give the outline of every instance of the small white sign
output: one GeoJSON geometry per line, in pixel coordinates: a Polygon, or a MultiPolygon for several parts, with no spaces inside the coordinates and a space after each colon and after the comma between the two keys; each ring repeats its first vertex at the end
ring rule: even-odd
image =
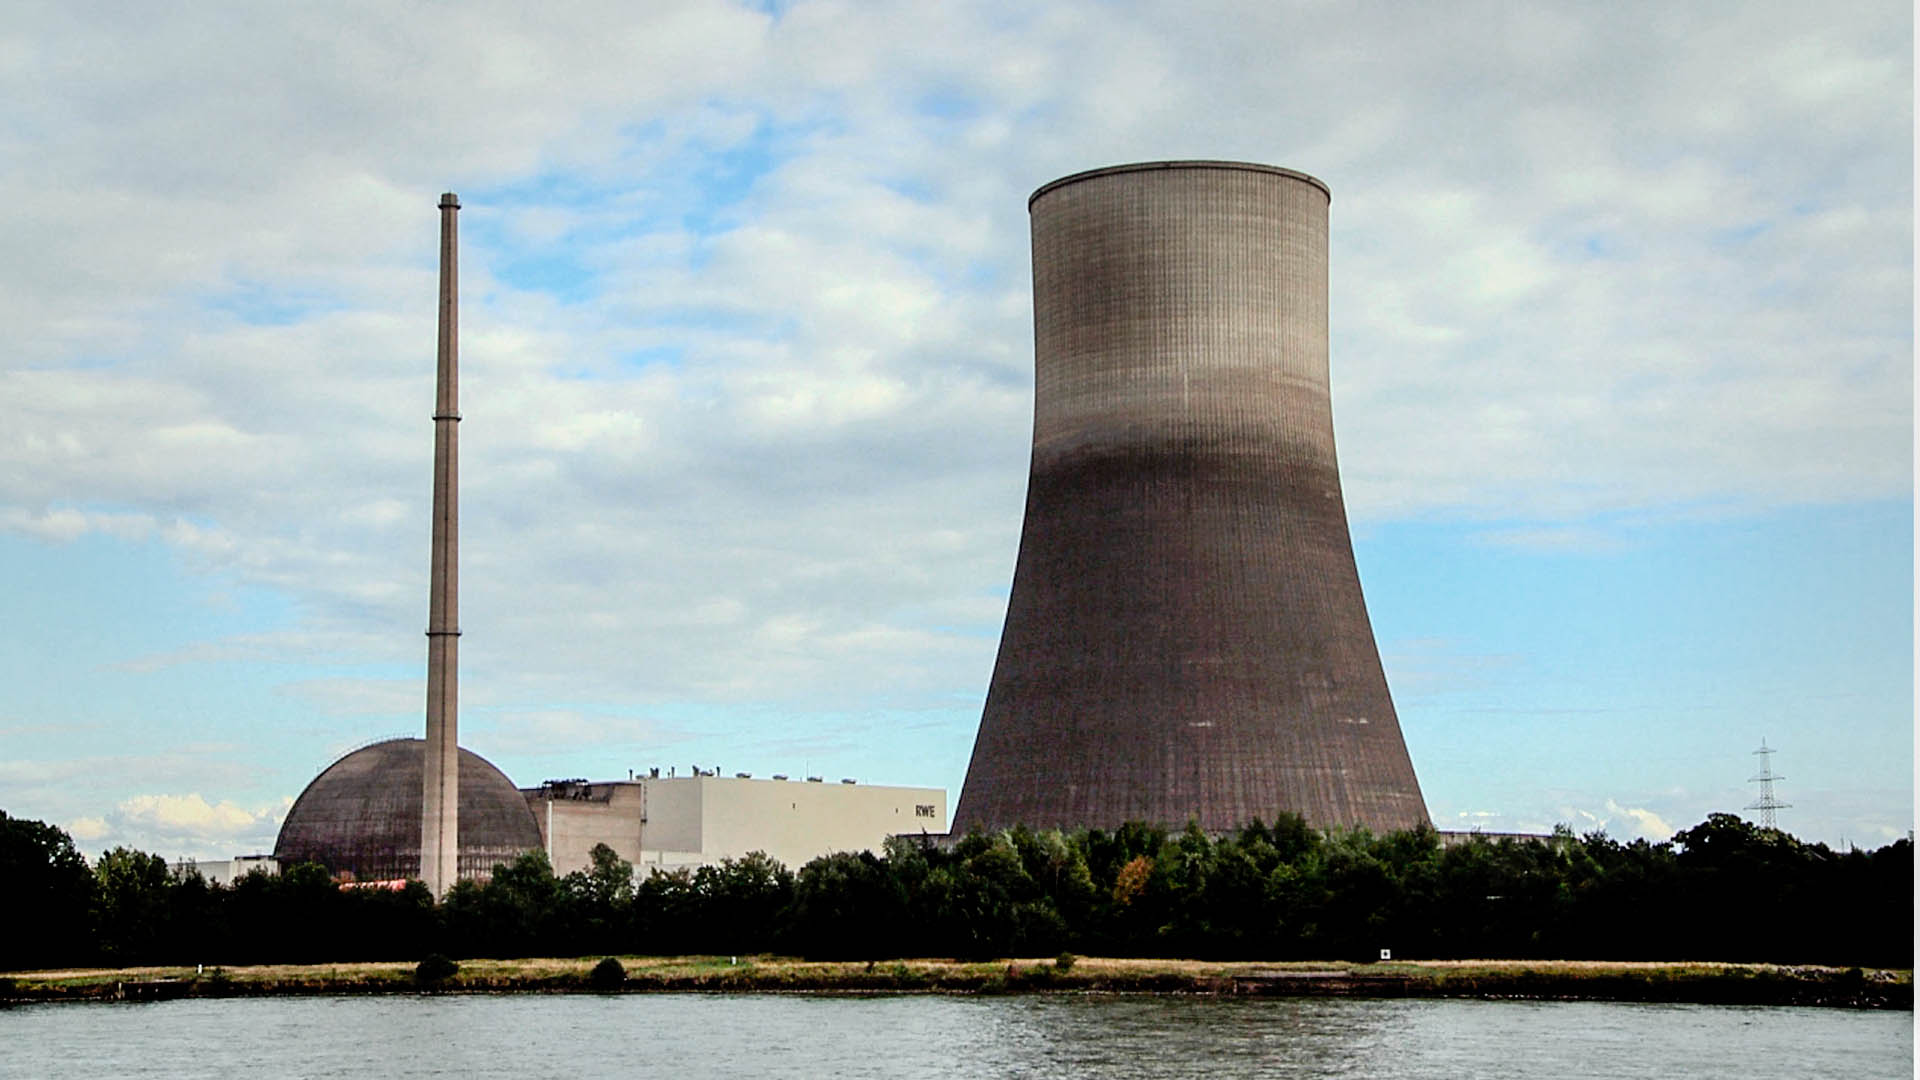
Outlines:
{"type": "Polygon", "coordinates": [[[1382,961],[1387,961],[1391,960],[1391,950],[1384,948],[1379,950],[1379,959],[1382,961]]]}

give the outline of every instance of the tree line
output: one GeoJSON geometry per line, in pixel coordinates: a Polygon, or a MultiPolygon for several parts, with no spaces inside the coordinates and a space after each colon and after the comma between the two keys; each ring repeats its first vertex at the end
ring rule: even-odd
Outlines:
{"type": "Polygon", "coordinates": [[[434,951],[457,957],[785,953],[829,960],[941,956],[975,959],[1079,954],[1260,960],[1426,958],[1758,961],[1911,967],[1913,944],[1912,838],[1871,850],[1838,851],[1720,813],[1660,844],[1559,830],[1552,838],[1443,844],[1435,831],[1315,830],[1293,815],[1219,835],[1133,823],[1114,830],[980,832],[943,845],[896,837],[882,851],[826,854],[793,871],[762,854],[641,876],[603,845],[588,869],[558,876],[538,850],[496,867],[488,882],[460,881],[439,904],[418,881],[397,890],[342,887],[313,863],[214,886],[192,870],[176,875],[159,856],[116,847],[89,865],[60,828],[0,814],[0,890],[16,908],[0,941],[0,970],[86,965],[288,963],[411,958],[434,951]]]}

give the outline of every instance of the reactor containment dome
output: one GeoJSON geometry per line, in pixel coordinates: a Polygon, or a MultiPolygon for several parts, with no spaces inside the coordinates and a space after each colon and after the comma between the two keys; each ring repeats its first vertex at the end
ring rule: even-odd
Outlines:
{"type": "MultiPolygon", "coordinates": [[[[305,861],[321,863],[336,876],[361,881],[419,878],[421,871],[423,777],[426,742],[422,739],[398,738],[375,743],[347,754],[317,776],[293,803],[279,831],[273,855],[284,869],[305,861]]],[[[487,878],[495,866],[543,845],[538,825],[521,792],[504,773],[476,753],[459,748],[459,878],[487,878]]]]}
{"type": "Polygon", "coordinates": [[[1290,811],[1319,827],[1360,826],[1386,831],[1429,823],[1384,676],[1357,575],[1335,457],[1328,364],[1328,186],[1294,170],[1233,162],[1180,161],[1126,165],[1076,174],[1039,187],[1030,200],[1035,332],[1035,409],[1025,518],[1002,639],[953,829],[1115,827],[1131,819],[1221,831],[1290,811]]]}

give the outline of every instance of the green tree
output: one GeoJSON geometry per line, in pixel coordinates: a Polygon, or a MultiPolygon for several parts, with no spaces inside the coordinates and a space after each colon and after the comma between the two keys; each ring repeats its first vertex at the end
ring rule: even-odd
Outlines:
{"type": "Polygon", "coordinates": [[[678,955],[693,951],[704,943],[692,941],[693,929],[700,917],[698,901],[692,871],[683,867],[669,870],[656,867],[636,886],[634,898],[630,906],[628,940],[633,942],[636,951],[661,955],[678,955]]]}
{"type": "Polygon", "coordinates": [[[1155,859],[1144,895],[1130,907],[1138,942],[1154,955],[1202,955],[1212,930],[1205,902],[1214,867],[1215,848],[1211,838],[1192,821],[1185,829],[1164,843],[1155,859]]]}
{"type": "Polygon", "coordinates": [[[596,843],[589,853],[590,865],[586,870],[572,872],[561,879],[563,907],[569,912],[565,921],[572,950],[584,952],[620,951],[634,896],[633,866],[605,843],[596,843]]]}
{"type": "Polygon", "coordinates": [[[707,952],[756,953],[771,949],[781,928],[783,917],[794,899],[795,876],[765,852],[755,851],[735,860],[731,858],[697,868],[691,881],[692,901],[699,913],[695,923],[698,950],[707,952]]]}
{"type": "Polygon", "coordinates": [[[511,863],[496,865],[490,880],[484,885],[465,879],[449,889],[442,906],[449,938],[462,955],[504,958],[558,954],[567,942],[568,923],[573,914],[560,881],[556,878],[544,850],[525,851],[511,863]]]}
{"type": "Polygon", "coordinates": [[[870,852],[834,853],[809,861],[796,876],[791,939],[805,957],[816,959],[881,959],[901,955],[905,916],[908,909],[906,893],[885,862],[870,852]]]}
{"type": "Polygon", "coordinates": [[[1204,946],[1208,954],[1239,957],[1273,955],[1273,923],[1268,910],[1265,878],[1245,843],[1222,844],[1214,857],[1212,871],[1207,877],[1198,900],[1204,910],[1207,933],[1204,946]]]}
{"type": "Polygon", "coordinates": [[[1099,899],[1088,864],[1083,838],[1070,837],[1055,828],[1032,834],[1023,828],[1009,832],[1009,839],[1020,856],[1024,870],[1064,926],[1084,925],[1099,899]]]}
{"type": "Polygon", "coordinates": [[[130,964],[156,960],[167,944],[168,917],[174,880],[163,857],[120,846],[103,853],[93,869],[99,886],[96,896],[96,926],[101,957],[113,964],[130,964]]]}
{"type": "MultiPolygon", "coordinates": [[[[1033,834],[1019,829],[992,835],[982,843],[966,845],[965,854],[941,871],[943,894],[934,915],[947,937],[946,952],[969,959],[986,959],[1026,953],[1045,945],[1040,951],[1057,951],[1065,928],[1028,869],[1019,847],[1034,847],[1033,834]]],[[[1035,861],[1045,862],[1038,854],[1035,861]]]]}
{"type": "Polygon", "coordinates": [[[1717,813],[1673,837],[1681,892],[1673,917],[1683,926],[1693,954],[1731,960],[1813,961],[1833,952],[1832,938],[1808,933],[1805,927],[1846,925],[1856,913],[1832,903],[1844,861],[1823,844],[1807,844],[1780,830],[1761,827],[1731,814],[1717,813]]]}
{"type": "Polygon", "coordinates": [[[9,896],[8,928],[0,934],[0,970],[17,970],[52,965],[88,962],[93,951],[89,919],[96,906],[97,881],[65,831],[40,821],[12,818],[0,810],[0,885],[9,896]]]}
{"type": "Polygon", "coordinates": [[[273,946],[280,961],[315,962],[353,956],[358,942],[348,933],[345,923],[349,912],[365,894],[361,889],[346,893],[323,865],[307,862],[286,869],[274,884],[271,895],[275,918],[267,933],[283,939],[273,946]],[[300,927],[298,934],[287,934],[288,927],[300,927]]]}

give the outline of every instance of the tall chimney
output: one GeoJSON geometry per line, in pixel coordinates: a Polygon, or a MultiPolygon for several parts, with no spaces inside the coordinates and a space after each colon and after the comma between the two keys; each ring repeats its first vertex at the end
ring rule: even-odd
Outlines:
{"type": "Polygon", "coordinates": [[[458,594],[458,285],[457,196],[449,191],[440,198],[441,234],[435,442],[428,640],[428,658],[421,878],[436,897],[444,896],[458,878],[459,763],[457,734],[458,594]]]}

